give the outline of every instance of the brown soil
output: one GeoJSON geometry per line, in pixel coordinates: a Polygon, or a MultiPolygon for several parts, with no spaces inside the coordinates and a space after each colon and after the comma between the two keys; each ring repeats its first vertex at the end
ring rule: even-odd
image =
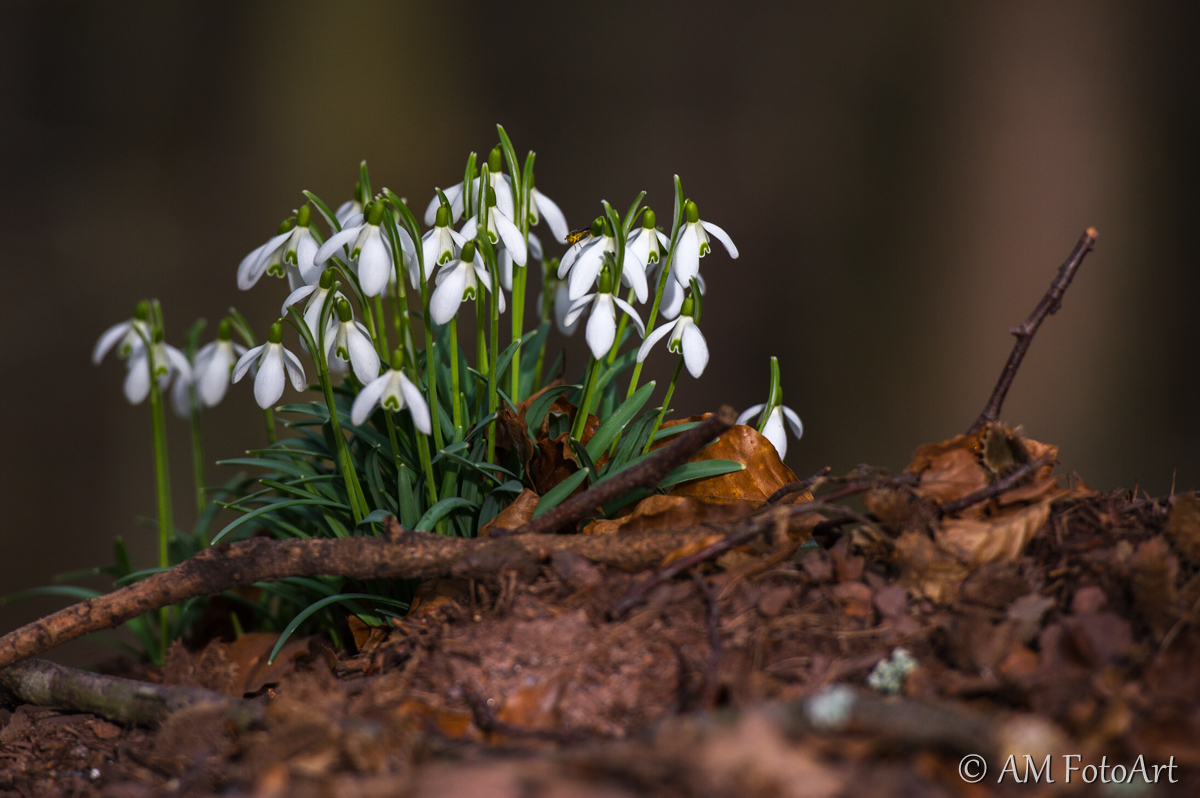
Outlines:
{"type": "MultiPolygon", "coordinates": [[[[821,537],[822,549],[771,549],[767,543],[731,552],[696,575],[662,585],[625,618],[609,620],[610,608],[641,578],[562,553],[530,573],[507,572],[490,583],[447,579],[428,584],[416,613],[389,633],[360,631],[358,653],[339,653],[312,639],[272,673],[247,676],[249,649],[214,642],[200,654],[176,649],[165,669],[145,677],[236,693],[252,688],[266,709],[265,727],[239,733],[224,717],[201,710],[180,713],[156,733],[26,705],[0,711],[0,795],[511,796],[959,796],[1059,794],[1200,795],[1200,632],[1193,623],[1200,600],[1200,503],[1188,495],[1170,501],[1077,491],[1057,498],[1019,557],[975,567],[945,602],[935,604],[904,563],[901,527],[912,527],[913,512],[904,512],[897,528],[844,527],[821,537]],[[849,726],[792,723],[788,711],[835,683],[854,686],[874,709],[849,726]],[[1130,766],[1143,754],[1148,769],[1174,761],[1152,787],[1083,785],[1080,771],[1065,785],[1065,754],[1130,766]],[[1055,785],[997,782],[1007,752],[1053,758],[1055,785]],[[880,701],[866,680],[902,646],[919,666],[898,674],[899,698],[880,701]],[[959,778],[959,761],[983,744],[991,772],[978,786],[959,778]],[[927,719],[910,710],[931,705],[946,711],[927,719]]],[[[876,493],[866,504],[887,520],[888,495],[876,493]]]]}

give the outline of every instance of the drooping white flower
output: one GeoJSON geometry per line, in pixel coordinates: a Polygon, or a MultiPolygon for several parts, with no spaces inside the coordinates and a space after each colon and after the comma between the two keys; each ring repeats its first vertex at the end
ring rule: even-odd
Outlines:
{"type": "MultiPolygon", "coordinates": [[[[628,271],[635,266],[643,276],[642,283],[646,282],[645,275],[651,274],[651,266],[660,262],[660,252],[671,244],[669,238],[655,228],[656,218],[654,212],[647,207],[643,217],[643,224],[634,235],[630,237],[626,244],[623,271],[628,271]]],[[[645,302],[646,298],[639,294],[639,302],[645,302]]]]}
{"type": "Polygon", "coordinates": [[[733,260],[738,257],[738,250],[726,232],[718,226],[710,222],[700,220],[697,205],[689,199],[685,204],[686,221],[675,248],[672,271],[680,285],[686,287],[699,272],[699,259],[705,256],[711,250],[709,234],[720,240],[733,260]]]}
{"type": "MultiPolygon", "coordinates": [[[[486,193],[487,210],[484,215],[487,235],[493,246],[503,242],[503,246],[511,253],[512,260],[519,266],[525,267],[528,256],[528,250],[524,236],[517,227],[510,216],[503,211],[498,202],[498,194],[489,188],[486,193]]],[[[460,231],[463,238],[468,239],[476,238],[479,226],[477,217],[473,216],[464,223],[460,231]]]]}
{"type": "Polygon", "coordinates": [[[605,254],[616,254],[616,241],[607,224],[601,224],[601,228],[598,232],[594,223],[592,236],[578,251],[573,247],[561,260],[558,272],[559,280],[568,276],[569,297],[574,300],[591,291],[605,263],[605,254]]]}
{"type": "MultiPolygon", "coordinates": [[[[426,279],[428,280],[437,266],[453,261],[457,252],[466,243],[466,239],[451,227],[451,209],[440,205],[436,214],[436,224],[422,236],[423,258],[426,279]]],[[[409,268],[410,281],[414,290],[419,284],[419,276],[417,269],[409,268]]]]}
{"type": "MultiPolygon", "coordinates": [[[[501,287],[507,291],[512,291],[513,281],[513,258],[507,247],[500,247],[496,253],[498,261],[501,287]]],[[[531,231],[528,235],[529,255],[541,262],[544,253],[540,241],[531,231]]]]}
{"type": "Polygon", "coordinates": [[[637,361],[641,363],[645,360],[654,344],[669,334],[668,347],[669,351],[682,354],[685,365],[692,377],[699,378],[703,372],[709,359],[709,354],[706,341],[694,318],[695,306],[693,297],[689,296],[683,303],[680,316],[671,324],[665,324],[656,328],[647,336],[638,350],[637,361]]]}
{"type": "Polygon", "coordinates": [[[232,381],[238,383],[253,366],[257,366],[254,387],[256,403],[265,410],[275,404],[283,394],[285,383],[289,378],[295,390],[304,391],[306,384],[303,367],[299,359],[282,345],[282,325],[277,321],[270,329],[267,343],[254,347],[243,354],[234,367],[232,381]]]}
{"type": "Polygon", "coordinates": [[[239,357],[246,352],[246,348],[232,341],[230,322],[226,319],[219,325],[218,338],[197,351],[193,360],[191,373],[187,379],[181,375],[172,389],[172,396],[175,412],[182,417],[189,417],[191,410],[193,389],[195,393],[195,399],[201,407],[213,407],[223,399],[231,382],[233,369],[239,357]]]}
{"type": "MultiPolygon", "coordinates": [[[[436,281],[437,285],[430,300],[430,311],[433,321],[437,324],[447,324],[457,313],[462,302],[468,299],[478,300],[479,283],[489,291],[493,290],[491,279],[473,240],[468,240],[462,249],[456,262],[442,267],[437,274],[436,281]]],[[[506,305],[503,292],[497,294],[499,312],[504,312],[506,305]]]]}
{"type": "Polygon", "coordinates": [[[794,437],[798,440],[803,436],[803,425],[800,418],[791,408],[781,405],[774,405],[767,416],[764,424],[762,424],[761,414],[766,406],[765,404],[757,404],[743,412],[737,419],[736,424],[745,424],[757,414],[760,418],[761,434],[769,440],[774,445],[781,460],[786,456],[787,448],[787,440],[785,432],[784,419],[786,419],[794,437]]]}
{"type": "Polygon", "coordinates": [[[616,312],[618,308],[633,320],[641,336],[645,336],[644,325],[634,308],[612,293],[612,278],[606,270],[601,278],[600,290],[594,294],[588,294],[574,301],[564,320],[565,324],[569,326],[577,322],[583,311],[590,305],[591,309],[585,332],[585,338],[594,357],[598,360],[606,356],[611,349],[616,338],[617,326],[616,312]]]}
{"type": "Polygon", "coordinates": [[[555,287],[554,306],[556,326],[560,333],[566,336],[572,336],[579,326],[580,319],[578,314],[571,317],[571,322],[567,324],[567,319],[573,304],[569,298],[569,291],[566,282],[559,281],[555,287]]]}
{"type": "MultiPolygon", "coordinates": [[[[154,376],[160,388],[165,390],[176,375],[185,380],[191,380],[191,367],[183,353],[174,347],[166,344],[161,340],[161,331],[156,331],[155,335],[157,339],[152,346],[154,376]]],[[[140,404],[149,395],[151,387],[151,359],[144,347],[130,356],[127,362],[127,373],[123,388],[127,399],[132,405],[140,404]]]]}
{"type": "Polygon", "coordinates": [[[144,302],[139,304],[134,317],[109,327],[99,338],[93,348],[92,359],[94,365],[98,365],[107,353],[116,346],[117,357],[127,359],[143,351],[152,334],[149,322],[149,304],[144,302]]]}
{"type": "MultiPolygon", "coordinates": [[[[369,204],[364,216],[353,216],[348,218],[342,230],[332,235],[316,252],[314,262],[320,267],[331,257],[340,253],[345,247],[348,251],[348,260],[357,262],[356,271],[364,294],[374,297],[382,294],[395,274],[390,243],[381,226],[386,207],[381,200],[369,204]]],[[[404,257],[409,264],[415,263],[415,248],[407,232],[402,228],[398,228],[404,257]]]]}
{"type": "Polygon", "coordinates": [[[331,322],[325,336],[328,361],[332,367],[335,359],[351,365],[358,380],[365,385],[379,376],[380,361],[368,332],[364,325],[354,320],[349,302],[344,299],[339,299],[336,304],[337,308],[338,322],[331,322]]]}
{"type": "Polygon", "coordinates": [[[315,282],[320,277],[320,270],[313,262],[319,247],[311,227],[311,209],[307,203],[299,209],[296,219],[288,219],[281,225],[277,234],[245,257],[239,265],[237,277],[239,290],[247,290],[255,285],[265,272],[279,278],[287,274],[292,289],[315,282]]]}
{"type": "MultiPolygon", "coordinates": [[[[327,297],[337,274],[332,267],[323,272],[318,283],[301,287],[292,292],[284,301],[281,310],[281,315],[286,316],[288,307],[298,304],[308,296],[308,300],[303,315],[305,324],[315,341],[319,337],[320,327],[320,317],[327,297]]],[[[339,291],[333,301],[336,302],[338,298],[344,298],[343,294],[339,291]]]]}
{"type": "MultiPolygon", "coordinates": [[[[508,175],[503,174],[503,157],[501,149],[498,145],[489,153],[488,162],[489,179],[486,188],[491,188],[495,193],[497,206],[511,221],[516,217],[512,194],[512,182],[508,175]]],[[[442,191],[451,208],[452,220],[457,220],[463,216],[466,206],[466,198],[468,194],[463,191],[465,184],[461,182],[442,191]]],[[[426,209],[424,221],[427,226],[433,226],[437,210],[441,203],[441,197],[436,193],[426,209]]],[[[481,177],[477,175],[469,181],[468,191],[473,201],[479,197],[481,177]]]]}
{"type": "Polygon", "coordinates": [[[404,353],[398,348],[393,355],[390,369],[365,385],[356,398],[351,408],[351,422],[357,426],[362,425],[377,406],[394,413],[408,406],[416,429],[427,435],[431,434],[432,428],[429,408],[420,390],[402,371],[404,353]]]}

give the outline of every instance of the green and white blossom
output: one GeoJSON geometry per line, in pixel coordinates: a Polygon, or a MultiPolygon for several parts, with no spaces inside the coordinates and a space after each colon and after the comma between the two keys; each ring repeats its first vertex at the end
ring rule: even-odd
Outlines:
{"type": "Polygon", "coordinates": [[[568,234],[570,229],[563,213],[556,203],[533,186],[530,193],[531,199],[530,216],[531,225],[539,224],[540,217],[544,217],[554,238],[560,243],[565,243],[568,234]]]}
{"type": "Polygon", "coordinates": [[[596,229],[596,222],[592,227],[592,238],[579,248],[572,247],[560,262],[558,273],[559,279],[568,278],[569,297],[574,301],[591,291],[597,280],[605,263],[605,255],[615,255],[617,250],[616,241],[606,220],[599,220],[601,229],[596,229]]]}
{"type": "Polygon", "coordinates": [[[634,308],[611,292],[612,279],[606,270],[601,278],[600,290],[593,294],[588,294],[574,301],[564,319],[564,323],[569,327],[577,322],[582,312],[590,306],[590,313],[585,331],[585,338],[594,358],[599,360],[608,354],[616,339],[617,325],[616,313],[618,308],[632,319],[641,335],[645,337],[645,326],[634,308]]]}
{"type": "MultiPolygon", "coordinates": [[[[308,301],[303,314],[305,324],[315,340],[319,334],[320,326],[320,316],[329,292],[332,288],[336,276],[335,270],[331,268],[325,270],[316,284],[302,286],[294,291],[285,299],[281,308],[281,315],[286,316],[288,307],[298,304],[307,297],[308,301]]],[[[335,300],[344,299],[344,295],[339,291],[335,300]]]]}
{"type": "Polygon", "coordinates": [[[125,360],[143,351],[152,334],[148,320],[149,308],[144,302],[137,309],[135,317],[111,326],[98,339],[93,349],[92,356],[92,363],[97,366],[115,345],[117,356],[125,360]]]}
{"type": "MultiPolygon", "coordinates": [[[[329,259],[345,250],[348,255],[347,260],[356,262],[356,271],[364,294],[371,297],[381,295],[387,288],[394,275],[391,247],[386,235],[382,231],[381,225],[386,208],[382,200],[370,203],[364,216],[350,217],[341,231],[334,234],[317,250],[313,262],[322,267],[329,259]]],[[[399,229],[404,258],[415,263],[415,248],[407,232],[399,229]]]]}
{"type": "Polygon", "coordinates": [[[331,368],[335,359],[350,365],[359,381],[364,384],[373,380],[379,375],[380,361],[370,335],[365,326],[354,320],[349,302],[340,298],[336,303],[338,321],[331,323],[325,335],[327,354],[331,368]]]}
{"type": "MultiPolygon", "coordinates": [[[[437,324],[446,324],[456,315],[462,302],[468,299],[477,299],[480,283],[489,291],[493,290],[491,278],[477,249],[474,241],[467,241],[456,262],[441,267],[436,277],[436,286],[430,301],[430,310],[433,321],[437,324]]],[[[505,301],[503,291],[497,294],[499,312],[505,312],[505,301]]]]}
{"type": "Polygon", "coordinates": [[[706,341],[694,317],[694,299],[690,295],[683,303],[680,316],[671,324],[658,327],[647,336],[640,347],[636,359],[639,363],[645,360],[654,344],[669,335],[668,350],[682,355],[688,371],[694,378],[699,378],[703,372],[709,359],[709,354],[706,341]]]}
{"type": "Polygon", "coordinates": [[[700,221],[697,204],[689,200],[685,204],[686,219],[674,252],[672,271],[681,286],[687,286],[699,273],[699,260],[711,251],[709,234],[719,239],[728,252],[731,258],[736,259],[739,254],[737,248],[724,230],[711,222],[700,221]]]}
{"type": "Polygon", "coordinates": [[[231,327],[228,320],[223,320],[219,328],[218,338],[197,350],[192,363],[191,373],[186,377],[182,375],[175,382],[172,392],[172,400],[176,414],[186,418],[191,412],[191,394],[194,387],[197,401],[201,407],[212,407],[220,403],[226,394],[231,381],[233,369],[239,357],[247,351],[245,347],[231,341],[231,327]]]}
{"type": "Polygon", "coordinates": [[[320,277],[320,270],[313,261],[319,247],[311,227],[311,208],[305,203],[294,219],[287,220],[281,225],[277,234],[245,257],[239,266],[237,275],[238,287],[242,290],[247,290],[255,285],[265,272],[279,278],[287,274],[291,289],[314,282],[320,277]]]}
{"type": "MultiPolygon", "coordinates": [[[[467,239],[451,227],[451,209],[445,206],[439,206],[436,213],[436,224],[422,236],[423,260],[426,280],[430,277],[433,271],[437,266],[453,261],[457,253],[465,244],[467,239]]],[[[416,269],[409,268],[410,281],[414,289],[419,285],[419,276],[416,269]]]]}
{"type": "MultiPolygon", "coordinates": [[[[670,246],[670,239],[655,227],[656,217],[652,210],[648,209],[643,214],[643,225],[628,239],[625,250],[624,268],[629,269],[631,265],[636,265],[643,274],[648,274],[652,264],[658,264],[660,260],[660,254],[670,246]]],[[[643,303],[646,299],[639,298],[643,303]]]]}
{"type": "Polygon", "coordinates": [[[790,428],[794,437],[798,440],[803,436],[803,425],[801,420],[794,410],[784,405],[775,405],[767,415],[764,424],[761,415],[767,404],[758,404],[749,408],[738,417],[736,423],[745,424],[757,414],[760,418],[761,434],[769,440],[775,447],[781,459],[786,456],[787,448],[784,419],[790,428]]]}
{"type": "MultiPolygon", "coordinates": [[[[161,390],[167,388],[173,378],[178,375],[185,380],[191,380],[191,367],[183,353],[179,350],[165,343],[160,339],[152,345],[154,375],[161,390]]],[[[127,362],[127,373],[123,388],[127,400],[134,405],[140,404],[149,395],[151,386],[151,358],[147,356],[147,350],[143,348],[130,356],[127,362]]]]}
{"type": "Polygon", "coordinates": [[[257,367],[254,386],[255,400],[263,410],[272,407],[282,396],[286,382],[289,378],[295,391],[303,391],[306,386],[304,370],[299,359],[282,345],[282,325],[277,321],[270,329],[267,343],[255,347],[245,352],[235,364],[232,377],[234,383],[239,382],[253,367],[257,367]]]}
{"type": "MultiPolygon", "coordinates": [[[[504,213],[499,200],[499,195],[489,187],[486,194],[487,209],[484,215],[487,236],[493,245],[503,243],[504,248],[510,252],[513,262],[522,267],[526,265],[528,254],[525,238],[512,219],[510,214],[504,213]]],[[[464,239],[476,239],[479,228],[477,217],[471,216],[460,229],[460,233],[464,239]]],[[[511,196],[509,196],[509,205],[511,208],[511,196]]]]}
{"type": "Polygon", "coordinates": [[[427,435],[431,434],[432,428],[429,408],[421,391],[403,372],[403,352],[398,349],[393,355],[391,366],[388,371],[366,384],[354,401],[351,411],[351,420],[354,425],[361,427],[377,406],[391,412],[397,412],[406,407],[410,410],[415,429],[427,435]]]}

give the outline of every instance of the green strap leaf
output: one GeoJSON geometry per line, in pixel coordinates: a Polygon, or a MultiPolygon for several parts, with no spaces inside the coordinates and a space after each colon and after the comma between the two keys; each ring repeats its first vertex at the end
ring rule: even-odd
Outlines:
{"type": "Polygon", "coordinates": [[[311,203],[316,207],[335,234],[341,230],[341,224],[337,219],[335,214],[324,201],[312,192],[304,189],[302,192],[311,203]]]}
{"type": "Polygon", "coordinates": [[[427,510],[415,526],[415,530],[430,531],[442,520],[454,511],[466,509],[476,509],[478,505],[459,497],[449,497],[438,502],[427,510]]]}
{"type": "Polygon", "coordinates": [[[214,536],[210,543],[215,544],[231,531],[254,519],[271,512],[298,506],[307,506],[328,507],[342,510],[347,513],[351,511],[349,505],[323,499],[301,499],[284,501],[265,506],[244,515],[229,524],[214,536]]]}
{"type": "Polygon", "coordinates": [[[532,518],[536,518],[555,507],[567,498],[589,475],[587,470],[582,469],[565,479],[541,497],[537,506],[532,514],[532,518]]]}
{"type": "Polygon", "coordinates": [[[619,407],[600,427],[586,445],[587,452],[594,461],[604,453],[624,428],[637,414],[648,400],[655,387],[655,382],[651,381],[640,388],[619,407]]]}
{"type": "Polygon", "coordinates": [[[275,658],[282,649],[286,641],[300,625],[315,613],[332,604],[364,600],[387,605],[397,606],[407,610],[409,603],[365,593],[349,593],[325,597],[311,604],[295,616],[281,634],[271,652],[268,660],[269,664],[273,663],[275,658]]]}
{"type": "Polygon", "coordinates": [[[526,412],[527,433],[530,439],[536,442],[535,434],[551,407],[558,397],[570,391],[581,389],[581,384],[574,384],[555,387],[548,389],[532,402],[526,412]]]}
{"type": "Polygon", "coordinates": [[[744,470],[745,466],[741,463],[735,461],[715,459],[685,463],[670,473],[659,483],[658,487],[664,490],[684,482],[727,474],[744,470]]]}

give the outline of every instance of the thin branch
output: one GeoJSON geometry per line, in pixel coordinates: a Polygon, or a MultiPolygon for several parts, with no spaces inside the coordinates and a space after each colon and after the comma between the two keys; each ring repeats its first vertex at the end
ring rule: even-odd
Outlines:
{"type": "Polygon", "coordinates": [[[766,501],[767,505],[775,504],[791,495],[813,490],[821,484],[831,471],[831,467],[826,466],[815,474],[805,479],[787,483],[774,492],[766,501]]]}
{"type": "Polygon", "coordinates": [[[217,594],[233,588],[293,576],[331,575],[357,579],[386,578],[430,578],[441,576],[485,577],[538,562],[559,550],[572,551],[594,562],[633,571],[654,567],[670,553],[711,535],[711,528],[702,527],[665,531],[656,530],[612,536],[526,535],[496,539],[464,539],[402,529],[393,517],[384,520],[385,536],[364,538],[278,540],[262,537],[208,548],[178,565],[133,584],[65,608],[0,637],[0,668],[84,635],[117,626],[144,613],[194,597],[217,594]]]}
{"type": "Polygon", "coordinates": [[[200,688],[162,685],[86,672],[38,659],[29,659],[0,670],[0,686],[13,694],[20,702],[80,712],[92,713],[112,721],[154,727],[162,723],[172,713],[185,708],[203,706],[226,712],[232,721],[244,729],[261,720],[261,706],[200,688]]]}
{"type": "Polygon", "coordinates": [[[737,414],[731,406],[724,405],[715,413],[695,427],[683,433],[674,441],[639,463],[620,472],[612,477],[561,503],[548,512],[530,521],[517,531],[522,535],[552,533],[573,524],[594,513],[596,509],[614,499],[622,497],[639,488],[653,487],[671,472],[734,425],[737,414]]]}
{"type": "Polygon", "coordinates": [[[1014,487],[1046,465],[1054,462],[1054,455],[1051,451],[1038,458],[1028,462],[1015,469],[1009,474],[972,493],[954,500],[943,503],[938,508],[943,515],[950,515],[961,511],[975,504],[989,500],[1014,487]]]}
{"type": "Polygon", "coordinates": [[[1083,234],[1067,259],[1060,268],[1049,289],[1024,323],[1010,330],[1017,340],[987,404],[968,431],[973,432],[988,424],[997,421],[1005,399],[1023,359],[1038,329],[1047,316],[1057,312],[1061,306],[1062,298],[1087,253],[1094,247],[1098,235],[1095,228],[1088,228],[1083,234]]]}

